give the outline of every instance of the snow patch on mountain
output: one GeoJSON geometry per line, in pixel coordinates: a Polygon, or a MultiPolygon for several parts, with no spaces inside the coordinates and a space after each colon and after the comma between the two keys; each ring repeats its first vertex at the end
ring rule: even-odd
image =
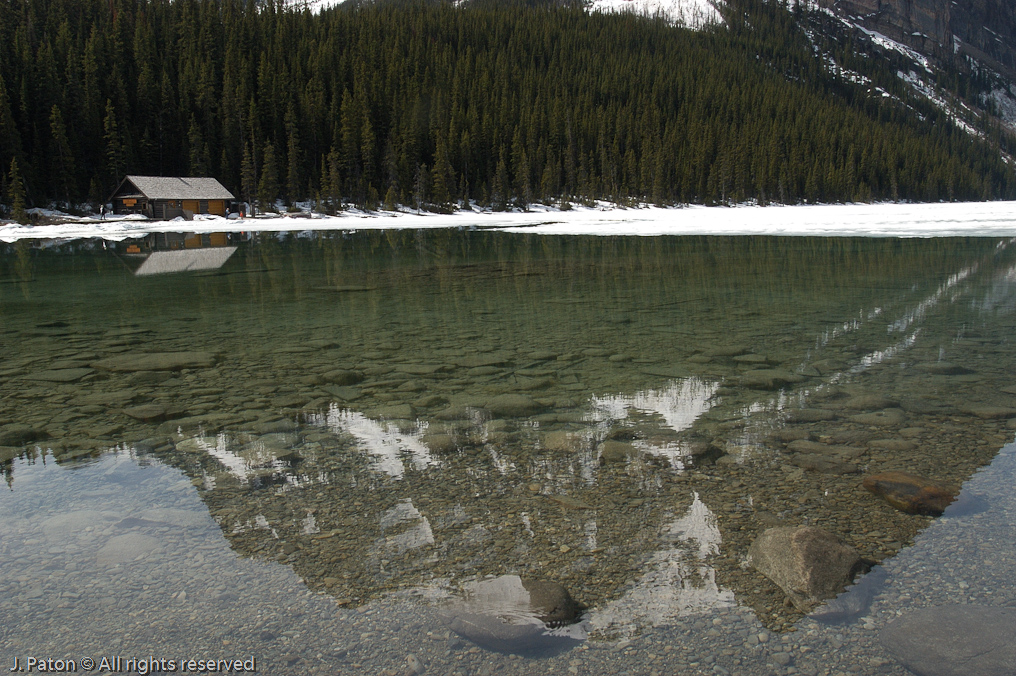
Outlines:
{"type": "Polygon", "coordinates": [[[714,0],[591,0],[589,7],[590,11],[609,12],[629,12],[650,16],[662,16],[675,23],[694,28],[723,23],[722,17],[716,7],[714,0]]]}
{"type": "Polygon", "coordinates": [[[298,9],[307,9],[313,13],[317,13],[325,9],[328,9],[344,2],[346,0],[291,0],[289,3],[290,6],[298,9]]]}
{"type": "Polygon", "coordinates": [[[1016,84],[1007,88],[997,88],[992,91],[989,98],[994,102],[997,111],[1004,123],[1016,130],[1016,84]]]}

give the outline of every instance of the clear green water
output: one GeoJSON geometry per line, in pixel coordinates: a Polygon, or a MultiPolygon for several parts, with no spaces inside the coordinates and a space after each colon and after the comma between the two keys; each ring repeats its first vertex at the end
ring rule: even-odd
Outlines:
{"type": "MultiPolygon", "coordinates": [[[[768,526],[813,524],[834,531],[870,560],[889,564],[929,526],[929,517],[903,515],[859,487],[863,473],[903,470],[961,484],[1011,439],[1016,251],[1010,241],[781,238],[559,238],[456,231],[253,236],[218,269],[139,277],[124,244],[77,242],[43,250],[9,246],[0,260],[0,424],[9,444],[0,449],[8,489],[0,497],[0,548],[4,657],[155,656],[259,657],[259,672],[276,673],[403,673],[418,661],[431,673],[560,672],[709,673],[834,673],[837,630],[787,665],[771,662],[772,644],[827,631],[784,605],[782,592],[744,562],[750,542],[768,526]],[[492,653],[450,633],[435,608],[474,581],[503,574],[559,582],[587,609],[581,629],[591,639],[555,657],[529,659],[492,653]],[[804,437],[842,449],[857,474],[814,471],[787,444],[804,437]]],[[[858,628],[904,606],[881,596],[858,628]]],[[[864,673],[906,673],[893,663],[870,663],[864,673]]],[[[1011,587],[993,584],[989,592],[1012,599],[1011,587]]]]}

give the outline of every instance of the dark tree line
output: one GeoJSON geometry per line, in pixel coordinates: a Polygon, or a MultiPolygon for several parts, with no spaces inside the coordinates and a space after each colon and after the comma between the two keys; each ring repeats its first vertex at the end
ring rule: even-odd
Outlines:
{"type": "Polygon", "coordinates": [[[884,78],[897,101],[835,79],[817,57],[792,12],[761,0],[735,0],[724,27],[698,32],[672,27],[662,20],[586,13],[574,7],[484,3],[458,9],[446,4],[371,4],[312,13],[244,0],[3,0],[0,4],[0,164],[8,207],[19,189],[24,203],[102,201],[124,174],[212,175],[244,198],[262,201],[312,199],[329,212],[350,204],[448,208],[468,198],[501,209],[541,201],[608,199],[617,202],[691,203],[977,199],[1016,197],[1016,177],[996,148],[957,129],[936,109],[910,97],[897,78],[884,78]]]}

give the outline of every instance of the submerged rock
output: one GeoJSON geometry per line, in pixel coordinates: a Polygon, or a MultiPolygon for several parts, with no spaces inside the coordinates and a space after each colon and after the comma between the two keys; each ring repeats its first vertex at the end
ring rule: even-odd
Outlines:
{"type": "Polygon", "coordinates": [[[902,425],[905,421],[905,414],[898,408],[890,408],[884,410],[850,416],[849,420],[856,423],[873,426],[896,427],[902,425]]]}
{"type": "Polygon", "coordinates": [[[522,417],[541,412],[547,408],[528,396],[519,394],[503,394],[492,398],[487,401],[485,408],[496,417],[522,417]]]}
{"type": "Polygon", "coordinates": [[[923,369],[927,372],[936,375],[969,375],[976,372],[973,370],[959,365],[946,362],[937,362],[923,365],[923,369]]]}
{"type": "Polygon", "coordinates": [[[47,438],[48,436],[44,430],[27,425],[17,424],[6,425],[0,428],[0,446],[17,446],[34,441],[47,438]]]}
{"type": "Polygon", "coordinates": [[[589,444],[588,440],[580,434],[563,431],[548,432],[543,439],[543,447],[549,451],[556,452],[576,452],[587,448],[589,444]]]}
{"type": "Polygon", "coordinates": [[[833,456],[837,458],[844,459],[856,458],[865,452],[863,448],[856,447],[848,445],[834,444],[828,444],[802,439],[791,442],[788,446],[788,449],[797,453],[808,454],[813,454],[833,456]]]}
{"type": "Polygon", "coordinates": [[[579,620],[579,609],[566,588],[554,582],[523,579],[515,575],[506,575],[500,577],[471,583],[464,586],[464,598],[441,609],[439,613],[443,621],[453,632],[490,650],[518,654],[536,654],[557,651],[572,647],[585,638],[585,630],[580,626],[572,626],[579,620]]]}
{"type": "Polygon", "coordinates": [[[847,399],[840,404],[840,407],[844,409],[863,410],[878,410],[899,407],[899,402],[877,394],[868,394],[866,395],[858,395],[847,399]]]}
{"type": "Polygon", "coordinates": [[[48,518],[41,523],[41,529],[47,538],[52,541],[58,541],[72,535],[84,532],[86,528],[100,526],[108,520],[104,514],[96,510],[75,510],[56,514],[48,518]]]}
{"type": "Polygon", "coordinates": [[[394,404],[392,405],[377,407],[370,412],[370,417],[387,420],[411,420],[416,418],[416,412],[413,406],[409,404],[394,404]]]}
{"type": "Polygon", "coordinates": [[[857,552],[835,535],[817,527],[778,527],[767,529],[754,541],[749,549],[749,560],[756,569],[780,587],[798,610],[807,613],[824,600],[833,598],[852,582],[855,576],[864,566],[857,552]]]}
{"type": "Polygon", "coordinates": [[[969,404],[971,405],[960,406],[959,411],[963,413],[983,419],[994,419],[1011,418],[1016,415],[1016,409],[1010,407],[981,404],[969,404]]]}
{"type": "Polygon", "coordinates": [[[489,367],[502,366],[511,362],[511,358],[507,355],[503,354],[479,354],[458,358],[455,362],[459,367],[468,368],[489,367]]]}
{"type": "Polygon", "coordinates": [[[125,534],[110,538],[107,542],[99,551],[96,556],[98,563],[109,565],[131,562],[139,558],[160,550],[161,546],[156,538],[138,533],[130,532],[125,534]]]}
{"type": "Polygon", "coordinates": [[[451,435],[439,433],[429,433],[421,436],[421,440],[433,453],[443,454],[452,453],[458,450],[459,446],[451,435]]]}
{"type": "Polygon", "coordinates": [[[892,506],[906,513],[940,516],[955,499],[958,491],[953,487],[937,483],[924,477],[904,472],[886,472],[865,477],[862,483],[865,489],[881,497],[892,506]]]}
{"type": "Polygon", "coordinates": [[[787,418],[787,422],[794,423],[804,423],[828,421],[835,419],[837,415],[834,411],[823,409],[799,409],[790,411],[787,418]]]}
{"type": "Polygon", "coordinates": [[[92,362],[90,366],[97,369],[116,372],[155,371],[169,371],[193,368],[207,368],[215,365],[218,357],[213,352],[192,351],[190,352],[172,352],[123,354],[92,362]]]}
{"type": "Polygon", "coordinates": [[[836,458],[825,455],[815,454],[797,453],[790,457],[790,463],[800,468],[827,474],[852,474],[860,472],[860,468],[853,464],[836,458]]]}
{"type": "Polygon", "coordinates": [[[949,605],[920,609],[906,613],[885,627],[880,634],[881,644],[893,657],[915,673],[924,676],[1012,676],[1016,662],[1016,608],[991,607],[968,605],[949,605]]]}
{"type": "Polygon", "coordinates": [[[917,443],[909,440],[890,438],[892,439],[879,439],[868,441],[868,448],[884,450],[895,452],[911,452],[917,448],[917,443]]]}
{"type": "Polygon", "coordinates": [[[143,422],[161,422],[165,420],[182,417],[186,415],[186,411],[169,407],[159,404],[145,404],[137,406],[123,409],[124,414],[130,417],[143,422]]]}
{"type": "Polygon", "coordinates": [[[333,385],[342,386],[349,386],[357,384],[364,380],[364,376],[360,372],[344,369],[335,369],[322,374],[321,377],[324,381],[333,385]]]}
{"type": "Polygon", "coordinates": [[[751,389],[764,390],[773,390],[780,389],[788,385],[799,383],[804,381],[806,377],[795,374],[783,369],[758,369],[745,372],[740,379],[741,386],[751,389]]]}
{"type": "Polygon", "coordinates": [[[92,374],[94,370],[90,368],[63,368],[34,372],[27,377],[32,380],[51,382],[66,383],[75,382],[88,375],[92,374]]]}
{"type": "Polygon", "coordinates": [[[609,440],[603,442],[599,447],[599,456],[601,464],[625,463],[630,459],[639,455],[637,450],[631,443],[609,440]]]}

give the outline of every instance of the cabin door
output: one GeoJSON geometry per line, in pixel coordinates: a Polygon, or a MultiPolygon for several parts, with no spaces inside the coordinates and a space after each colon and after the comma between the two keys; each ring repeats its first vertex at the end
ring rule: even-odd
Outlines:
{"type": "Polygon", "coordinates": [[[199,200],[183,200],[183,210],[191,212],[191,214],[199,213],[199,200]]]}

